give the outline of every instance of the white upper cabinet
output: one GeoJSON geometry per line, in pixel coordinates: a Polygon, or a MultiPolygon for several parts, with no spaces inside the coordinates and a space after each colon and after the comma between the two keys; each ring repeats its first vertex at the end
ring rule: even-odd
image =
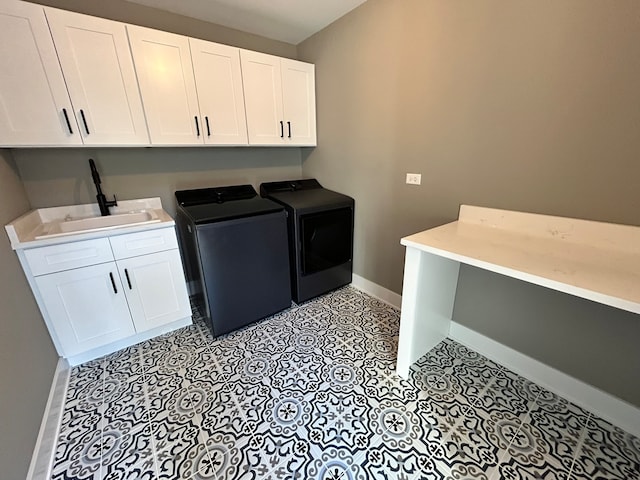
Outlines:
{"type": "Polygon", "coordinates": [[[16,0],[0,0],[0,116],[0,147],[61,146],[81,145],[104,146],[142,146],[269,145],[316,146],[315,77],[314,65],[143,27],[131,25],[16,0]]]}
{"type": "Polygon", "coordinates": [[[108,20],[50,8],[44,8],[73,105],[73,111],[85,145],[149,145],[149,140],[145,118],[124,24],[108,20]]]}
{"type": "Polygon", "coordinates": [[[0,73],[0,146],[29,146],[78,145],[82,142],[62,73],[46,20],[43,7],[38,5],[9,0],[3,0],[0,4],[0,62],[2,66],[0,73]]]}
{"type": "Polygon", "coordinates": [[[241,60],[247,119],[249,143],[253,145],[273,145],[316,146],[315,95],[315,65],[251,51],[241,50],[241,60]]]}
{"type": "Polygon", "coordinates": [[[247,134],[245,108],[240,61],[240,50],[237,48],[191,38],[189,41],[197,89],[198,101],[204,126],[204,139],[206,144],[229,145],[248,145],[247,134]]]}
{"type": "Polygon", "coordinates": [[[239,49],[137,26],[127,26],[134,61],[147,118],[152,145],[247,145],[247,137],[239,53],[239,49]]]}
{"type": "Polygon", "coordinates": [[[315,68],[313,64],[283,58],[280,59],[281,65],[284,113],[284,117],[287,124],[285,135],[294,145],[316,146],[316,120],[315,97],[315,68]]]}
{"type": "Polygon", "coordinates": [[[202,122],[199,114],[198,101],[189,47],[188,37],[142,27],[127,25],[128,34],[148,125],[151,143],[157,145],[191,145],[204,143],[202,122]]]}
{"type": "Polygon", "coordinates": [[[249,141],[250,144],[265,145],[280,145],[284,143],[283,129],[284,121],[282,98],[282,82],[279,58],[273,56],[245,50],[241,50],[241,59],[249,141]]]}

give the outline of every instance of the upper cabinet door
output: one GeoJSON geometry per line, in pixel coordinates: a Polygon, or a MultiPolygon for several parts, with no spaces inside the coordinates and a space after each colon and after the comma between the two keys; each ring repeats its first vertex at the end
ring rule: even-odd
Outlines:
{"type": "Polygon", "coordinates": [[[142,27],[127,25],[127,29],[152,144],[159,145],[186,145],[203,144],[203,125],[200,117],[189,46],[189,41],[187,37],[142,27]]]}
{"type": "Polygon", "coordinates": [[[247,134],[245,108],[240,61],[240,50],[237,48],[196,39],[190,38],[189,41],[196,83],[199,107],[204,125],[204,139],[206,144],[227,145],[248,145],[247,134]]]}
{"type": "Polygon", "coordinates": [[[108,20],[50,8],[46,8],[45,11],[72,102],[76,118],[85,144],[96,145],[104,144],[139,145],[149,144],[147,128],[124,24],[108,20]]]}
{"type": "Polygon", "coordinates": [[[315,66],[312,64],[281,58],[281,65],[284,109],[284,119],[286,123],[285,136],[292,144],[303,146],[316,146],[316,118],[315,95],[315,66]]]}
{"type": "Polygon", "coordinates": [[[241,60],[246,109],[249,144],[254,145],[280,145],[285,144],[282,93],[282,80],[280,68],[280,58],[274,56],[246,50],[241,50],[241,60]]]}
{"type": "Polygon", "coordinates": [[[242,71],[245,97],[249,143],[254,145],[316,146],[315,93],[315,65],[250,51],[241,50],[242,71]]]}
{"type": "Polygon", "coordinates": [[[0,4],[0,63],[2,67],[0,74],[0,146],[16,146],[75,145],[82,144],[62,73],[51,37],[42,6],[10,0],[3,0],[0,4]]]}

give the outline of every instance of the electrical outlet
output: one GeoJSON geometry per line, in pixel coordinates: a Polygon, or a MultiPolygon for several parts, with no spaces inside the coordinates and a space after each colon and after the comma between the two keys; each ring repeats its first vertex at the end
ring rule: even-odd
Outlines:
{"type": "Polygon", "coordinates": [[[406,184],[420,185],[421,183],[421,174],[411,173],[407,173],[406,176],[406,184]]]}

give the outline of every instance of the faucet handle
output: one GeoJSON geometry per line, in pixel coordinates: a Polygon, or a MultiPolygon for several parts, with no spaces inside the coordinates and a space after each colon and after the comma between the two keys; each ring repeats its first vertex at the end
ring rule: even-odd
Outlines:
{"type": "Polygon", "coordinates": [[[113,196],[114,199],[106,202],[106,206],[109,207],[117,206],[117,199],[115,193],[113,196]]]}

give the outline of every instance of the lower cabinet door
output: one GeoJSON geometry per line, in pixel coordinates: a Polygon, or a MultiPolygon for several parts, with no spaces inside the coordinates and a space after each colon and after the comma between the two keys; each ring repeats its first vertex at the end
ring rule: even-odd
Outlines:
{"type": "Polygon", "coordinates": [[[124,289],[119,277],[115,262],[107,263],[39,276],[35,278],[45,307],[66,358],[132,335],[135,331],[128,308],[124,289]]]}
{"type": "Polygon", "coordinates": [[[183,273],[180,256],[177,249],[120,260],[117,261],[120,276],[123,282],[136,331],[140,332],[160,326],[191,315],[191,309],[183,273]]]}

